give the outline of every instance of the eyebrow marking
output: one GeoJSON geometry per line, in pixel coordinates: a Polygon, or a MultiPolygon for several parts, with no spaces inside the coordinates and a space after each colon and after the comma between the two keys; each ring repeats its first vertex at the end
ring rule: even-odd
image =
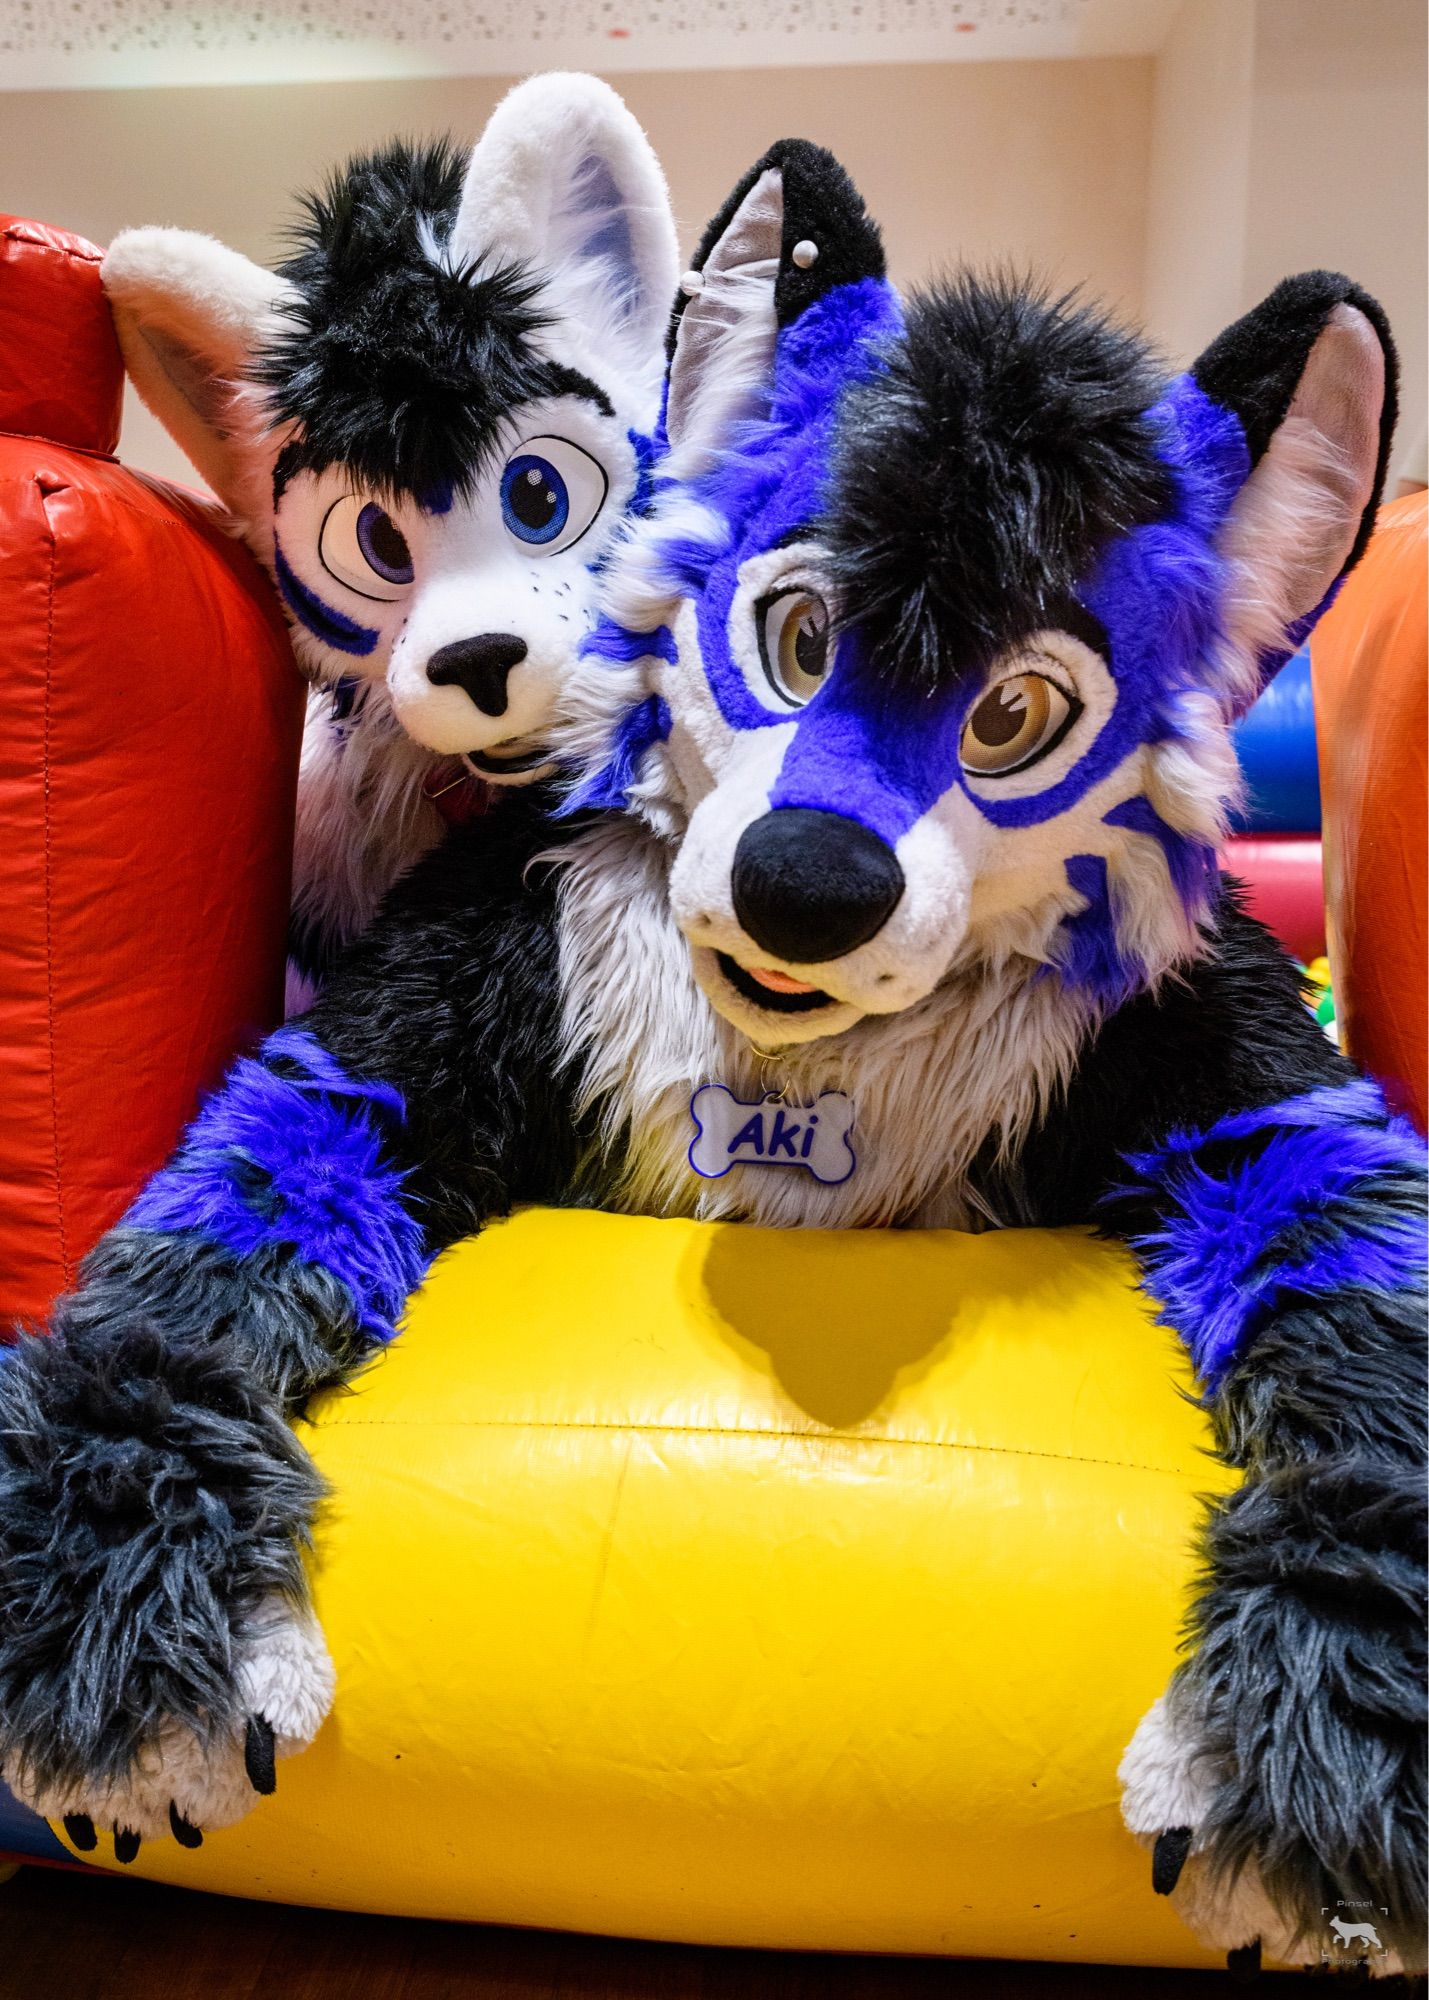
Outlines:
{"type": "Polygon", "coordinates": [[[549,373],[553,394],[565,394],[591,403],[605,416],[615,418],[614,406],[605,391],[590,378],[578,371],[557,363],[551,365],[549,373]]]}

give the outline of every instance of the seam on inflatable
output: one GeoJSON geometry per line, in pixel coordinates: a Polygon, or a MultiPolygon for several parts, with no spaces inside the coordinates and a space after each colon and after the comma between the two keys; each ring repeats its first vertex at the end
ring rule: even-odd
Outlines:
{"type": "Polygon", "coordinates": [[[329,1424],[308,1422],[306,1429],[331,1433],[358,1428],[514,1430],[605,1433],[675,1437],[714,1437],[760,1439],[803,1445],[839,1443],[953,1451],[1046,1460],[1058,1463],[1098,1466],[1121,1471],[1132,1470],[1169,1477],[1185,1478],[1184,1468],[1102,1458],[1017,1447],[871,1433],[777,1430],[743,1427],[654,1424],[566,1422],[556,1420],[423,1418],[340,1418],[329,1424]]]}
{"type": "Polygon", "coordinates": [[[65,1211],[56,1051],[56,1011],[53,924],[53,883],[51,799],[51,723],[57,536],[47,508],[48,496],[36,481],[50,542],[47,596],[42,743],[44,830],[44,889],[48,1054],[58,1236],[63,1289],[68,1289],[72,1279],[65,1211]]]}
{"type": "Polygon", "coordinates": [[[26,433],[0,428],[0,438],[13,438],[23,441],[37,443],[105,463],[119,463],[117,453],[102,453],[94,449],[77,444],[60,442],[37,433],[26,433]]]}

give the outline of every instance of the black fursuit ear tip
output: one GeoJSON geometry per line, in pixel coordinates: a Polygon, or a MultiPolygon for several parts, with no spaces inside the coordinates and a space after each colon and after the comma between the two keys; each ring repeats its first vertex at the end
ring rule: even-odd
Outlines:
{"type": "Polygon", "coordinates": [[[1344,273],[1314,269],[1284,278],[1262,301],[1219,335],[1192,365],[1191,375],[1206,395],[1241,419],[1252,464],[1258,463],[1287,412],[1313,346],[1336,306],[1351,305],[1369,321],[1382,346],[1385,363],[1385,396],[1380,421],[1380,444],[1372,491],[1346,570],[1354,566],[1367,540],[1381,499],[1398,411],[1398,355],[1385,311],[1377,300],[1344,273]]]}
{"type": "MultiPolygon", "coordinates": [[[[741,178],[706,229],[690,265],[692,270],[701,271],[749,193],[766,173],[777,172],[781,180],[783,211],[780,270],[774,291],[777,324],[789,325],[835,287],[886,276],[886,260],[881,235],[850,176],[832,152],[810,141],[786,137],[773,143],[741,178]]],[[[669,344],[671,352],[686,296],[681,292],[674,303],[669,344]]]]}

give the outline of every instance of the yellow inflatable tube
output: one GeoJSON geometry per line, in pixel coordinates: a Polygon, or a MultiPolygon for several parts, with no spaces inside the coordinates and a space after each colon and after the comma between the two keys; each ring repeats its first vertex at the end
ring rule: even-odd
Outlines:
{"type": "Polygon", "coordinates": [[[333,1489],[314,1574],[316,1602],[339,1672],[336,1710],[312,1749],[281,1767],[277,1795],[196,1851],[146,1842],[133,1872],[223,1893],[374,1911],[735,1944],[1189,1965],[1211,1962],[1149,1888],[1149,1862],[1119,1825],[1115,1766],[1134,1725],[1168,1677],[1187,1592],[1198,1494],[1222,1486],[1174,1339],[1154,1325],[1122,1252],[1078,1233],[795,1232],[531,1210],[442,1257],[411,1307],[403,1336],[349,1392],[322,1399],[302,1433],[333,1489]]]}

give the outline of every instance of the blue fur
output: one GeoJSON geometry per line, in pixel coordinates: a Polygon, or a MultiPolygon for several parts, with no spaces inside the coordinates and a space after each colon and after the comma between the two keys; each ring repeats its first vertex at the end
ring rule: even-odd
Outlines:
{"type": "Polygon", "coordinates": [[[1109,1008],[1121,1005],[1142,984],[1143,968],[1131,955],[1123,953],[1118,946],[1111,903],[1106,859],[1100,855],[1084,854],[1069,856],[1064,865],[1069,885],[1086,899],[1086,909],[1066,919],[1057,931],[1058,969],[1065,984],[1092,990],[1109,1008]]]}
{"type": "Polygon", "coordinates": [[[307,587],[294,573],[275,537],[274,560],[275,577],[282,597],[295,618],[318,639],[333,649],[364,657],[375,649],[380,635],[376,630],[363,626],[328,605],[307,587]]]}
{"type": "Polygon", "coordinates": [[[1116,805],[1103,816],[1105,824],[1134,831],[1156,839],[1162,849],[1172,881],[1187,908],[1203,909],[1208,905],[1218,874],[1217,856],[1213,847],[1178,833],[1165,822],[1144,795],[1137,795],[1116,805]]]}
{"type": "Polygon", "coordinates": [[[674,665],[678,656],[673,634],[664,624],[646,632],[638,632],[624,626],[604,615],[580,645],[581,657],[592,657],[627,664],[650,656],[674,665]]]}
{"type": "Polygon", "coordinates": [[[555,817],[562,818],[584,810],[625,810],[629,801],[629,792],[638,775],[641,759],[655,743],[667,740],[672,724],[671,712],[664,698],[653,694],[627,712],[615,732],[608,761],[580,783],[556,809],[555,817]]]}
{"type": "Polygon", "coordinates": [[[1214,1389],[1269,1314],[1286,1303],[1309,1296],[1330,1297],[1347,1288],[1401,1292],[1423,1283],[1427,1268],[1424,1218],[1382,1198],[1386,1179],[1424,1170],[1426,1146],[1406,1120],[1390,1115],[1376,1086],[1360,1079],[1249,1113],[1226,1117],[1202,1133],[1176,1133],[1156,1151],[1128,1156],[1141,1186],[1117,1191],[1172,1201],[1164,1227],[1135,1241],[1166,1322],[1182,1334],[1203,1383],[1214,1389]],[[1230,1147],[1243,1147],[1229,1162],[1223,1156],[1230,1147]]]}
{"type": "Polygon", "coordinates": [[[767,413],[741,426],[711,472],[691,484],[690,493],[725,525],[712,541],[675,536],[657,545],[659,569],[672,590],[695,600],[702,661],[726,722],[741,730],[787,722],[788,712],[770,710],[752,693],[729,649],[728,619],[744,561],[815,525],[826,499],[835,422],[846,391],[879,371],[883,350],[899,331],[902,316],[895,294],[885,282],[871,279],[833,289],[779,334],[767,413]]]}
{"type": "Polygon", "coordinates": [[[300,1029],[286,1028],[269,1037],[261,1058],[239,1061],[223,1090],[206,1103],[190,1126],[172,1163],[146,1186],[124,1219],[128,1227],[167,1233],[198,1233],[241,1257],[279,1245],[302,1261],[324,1267],[348,1288],[358,1329],[373,1343],[392,1339],[400,1313],[426,1266],[421,1230],[401,1200],[404,1175],[383,1158],[382,1125],[405,1116],[401,1095],[392,1086],[349,1078],[330,1055],[300,1029]],[[269,1065],[278,1059],[302,1068],[299,1077],[277,1075],[269,1065]]]}

